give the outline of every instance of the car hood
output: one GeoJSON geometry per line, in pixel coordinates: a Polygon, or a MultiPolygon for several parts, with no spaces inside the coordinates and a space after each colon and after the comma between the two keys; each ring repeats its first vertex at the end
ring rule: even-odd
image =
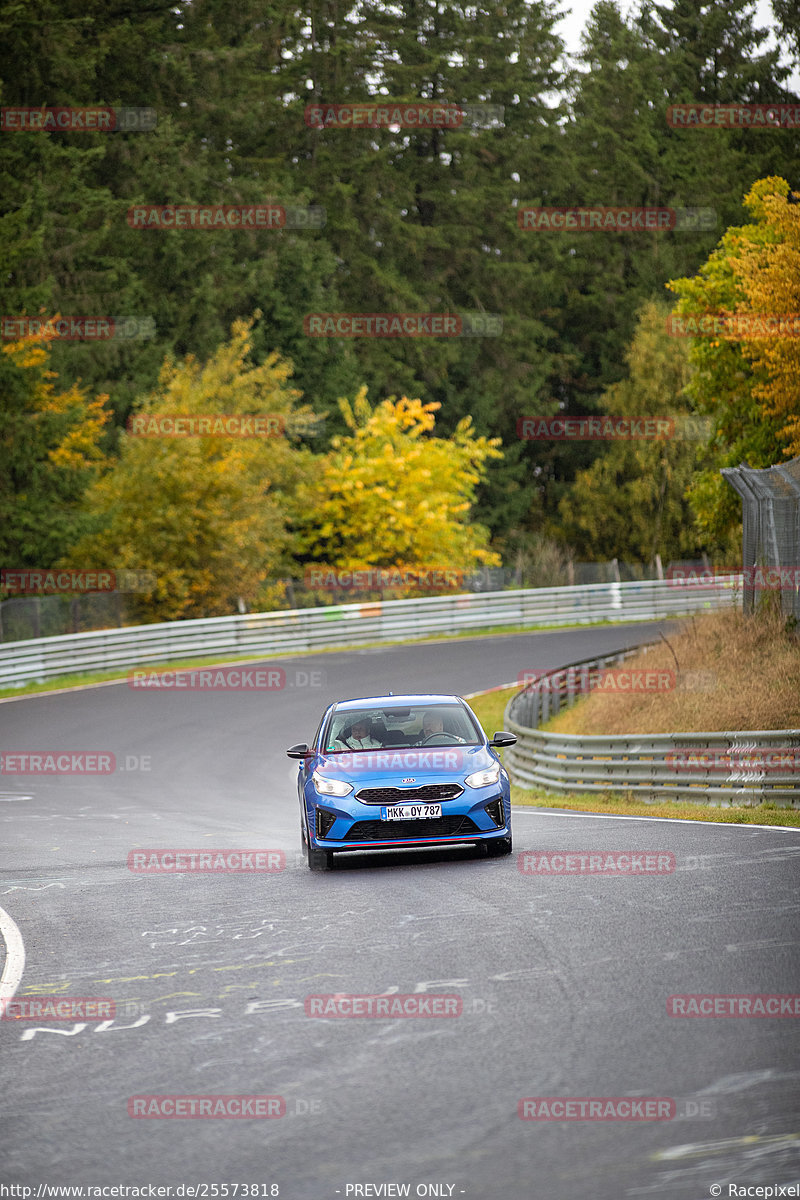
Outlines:
{"type": "Polygon", "coordinates": [[[396,747],[378,750],[318,755],[313,766],[324,775],[333,778],[347,779],[357,785],[412,783],[419,784],[432,781],[453,780],[491,766],[496,760],[487,747],[482,745],[465,747],[456,745],[412,749],[396,747]]]}

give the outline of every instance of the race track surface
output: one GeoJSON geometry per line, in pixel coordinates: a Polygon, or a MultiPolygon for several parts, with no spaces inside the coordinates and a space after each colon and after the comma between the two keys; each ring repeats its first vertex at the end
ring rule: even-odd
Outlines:
{"type": "Polygon", "coordinates": [[[554,666],[649,640],[656,626],[646,624],[463,640],[281,659],[288,685],[281,691],[156,692],[115,685],[0,704],[0,751],[110,751],[119,768],[108,777],[4,775],[0,779],[0,905],[22,936],[27,963],[15,996],[109,997],[119,1006],[114,1021],[0,1021],[0,1181],[7,1184],[176,1185],[263,1185],[253,1194],[303,1200],[406,1194],[489,1200],[699,1200],[737,1185],[787,1184],[798,1181],[798,1017],[676,1018],[666,1011],[670,995],[798,993],[798,832],[514,809],[514,856],[490,861],[467,851],[349,858],[327,873],[311,873],[300,850],[295,775],[285,747],[312,737],[324,707],[334,698],[402,691],[473,692],[514,679],[525,668],[554,666]],[[127,869],[128,853],[137,847],[284,850],[287,866],[280,872],[146,875],[127,869]],[[452,1018],[321,1019],[305,1015],[305,997],[328,993],[460,996],[462,1013],[452,1018]],[[544,850],[673,854],[675,871],[647,877],[522,874],[516,854],[544,850]],[[133,1119],[128,1098],[153,1095],[281,1096],[286,1114],[273,1119],[133,1119]],[[673,1099],[675,1116],[662,1120],[521,1120],[517,1105],[527,1097],[652,1097],[673,1099]]]}

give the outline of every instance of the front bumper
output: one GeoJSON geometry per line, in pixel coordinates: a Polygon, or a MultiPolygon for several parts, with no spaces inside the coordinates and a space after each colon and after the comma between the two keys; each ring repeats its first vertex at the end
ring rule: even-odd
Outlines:
{"type": "Polygon", "coordinates": [[[310,806],[307,793],[306,810],[312,846],[319,849],[349,851],[363,849],[401,847],[476,844],[486,840],[511,836],[509,795],[494,784],[466,803],[463,794],[456,802],[442,802],[442,817],[410,820],[382,821],[373,806],[354,801],[345,809],[332,805],[330,797],[317,796],[315,792],[310,806]],[[317,830],[317,809],[326,828],[322,837],[317,830]]]}

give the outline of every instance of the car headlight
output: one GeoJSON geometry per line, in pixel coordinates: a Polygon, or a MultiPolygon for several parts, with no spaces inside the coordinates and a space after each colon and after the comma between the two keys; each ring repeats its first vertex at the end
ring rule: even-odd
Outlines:
{"type": "Polygon", "coordinates": [[[470,775],[465,778],[465,783],[471,787],[478,788],[490,785],[499,781],[501,768],[498,762],[487,768],[476,772],[470,775]]]}
{"type": "Polygon", "coordinates": [[[317,791],[321,794],[340,797],[344,797],[353,790],[353,785],[345,781],[336,779],[326,778],[315,771],[312,776],[312,781],[317,791]]]}

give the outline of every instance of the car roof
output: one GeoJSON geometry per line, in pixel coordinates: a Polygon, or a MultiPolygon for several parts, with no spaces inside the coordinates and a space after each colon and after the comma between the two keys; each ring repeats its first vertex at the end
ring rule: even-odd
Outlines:
{"type": "Polygon", "coordinates": [[[464,704],[463,698],[452,694],[400,694],[357,698],[335,701],[336,707],[345,705],[354,709],[361,709],[417,706],[449,703],[464,704]]]}

